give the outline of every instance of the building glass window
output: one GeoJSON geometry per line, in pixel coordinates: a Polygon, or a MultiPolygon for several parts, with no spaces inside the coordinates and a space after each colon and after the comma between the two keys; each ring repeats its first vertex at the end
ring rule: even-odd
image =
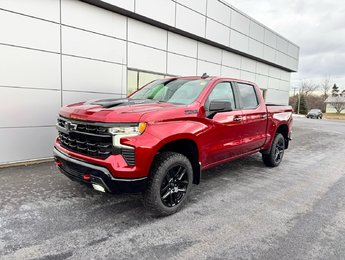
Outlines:
{"type": "Polygon", "coordinates": [[[141,87],[157,79],[162,79],[166,77],[166,75],[150,73],[142,71],[132,70],[128,70],[127,76],[128,76],[127,96],[128,95],[132,93],[141,87]]]}

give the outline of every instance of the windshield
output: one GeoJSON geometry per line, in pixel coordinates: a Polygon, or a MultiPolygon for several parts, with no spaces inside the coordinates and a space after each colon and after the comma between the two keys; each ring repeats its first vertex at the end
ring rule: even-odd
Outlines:
{"type": "Polygon", "coordinates": [[[317,109],[313,109],[311,110],[310,111],[310,112],[317,113],[320,111],[317,109]]]}
{"type": "Polygon", "coordinates": [[[181,104],[190,104],[194,102],[206,86],[210,80],[197,80],[177,79],[172,80],[158,80],[150,83],[129,97],[135,99],[149,99],[164,102],[174,103],[181,104]]]}

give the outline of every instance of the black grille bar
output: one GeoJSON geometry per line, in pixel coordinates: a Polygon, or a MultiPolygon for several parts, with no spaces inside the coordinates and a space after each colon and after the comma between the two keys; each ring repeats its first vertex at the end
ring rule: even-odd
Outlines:
{"type": "Polygon", "coordinates": [[[128,165],[132,166],[135,165],[135,151],[134,149],[126,148],[122,148],[121,151],[121,153],[128,165]]]}

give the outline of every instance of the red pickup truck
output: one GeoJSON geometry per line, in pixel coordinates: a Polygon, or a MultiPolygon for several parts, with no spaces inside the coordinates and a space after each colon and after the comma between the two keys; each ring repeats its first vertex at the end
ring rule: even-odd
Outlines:
{"type": "Polygon", "coordinates": [[[57,121],[58,136],[54,148],[55,163],[62,173],[73,179],[86,184],[98,191],[114,193],[119,192],[143,192],[145,206],[159,215],[169,215],[179,210],[184,203],[190,192],[193,184],[199,184],[202,170],[242,157],[258,152],[262,153],[263,162],[269,167],[279,166],[290,140],[292,117],[292,108],[288,106],[266,105],[257,85],[250,82],[229,78],[202,76],[204,77],[177,77],[153,81],[129,96],[128,98],[95,100],[73,104],[61,108],[57,121]]]}

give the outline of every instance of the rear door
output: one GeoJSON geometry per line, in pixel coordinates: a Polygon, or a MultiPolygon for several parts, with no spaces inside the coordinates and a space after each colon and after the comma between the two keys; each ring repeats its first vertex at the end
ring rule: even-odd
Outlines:
{"type": "Polygon", "coordinates": [[[242,126],[241,130],[242,136],[242,153],[246,153],[259,148],[264,145],[266,139],[267,117],[267,109],[263,99],[259,92],[257,94],[257,88],[253,85],[247,83],[237,82],[236,87],[238,93],[239,99],[240,108],[242,111],[242,126]]]}
{"type": "Polygon", "coordinates": [[[241,153],[241,135],[240,131],[241,127],[242,112],[239,108],[237,100],[233,88],[233,84],[227,81],[223,81],[217,83],[211,91],[204,105],[206,112],[206,117],[208,114],[209,103],[213,100],[231,101],[232,111],[223,112],[219,112],[212,117],[214,118],[209,118],[211,127],[209,131],[205,134],[204,143],[204,152],[206,155],[206,161],[205,165],[210,165],[236,156],[241,153]]]}

